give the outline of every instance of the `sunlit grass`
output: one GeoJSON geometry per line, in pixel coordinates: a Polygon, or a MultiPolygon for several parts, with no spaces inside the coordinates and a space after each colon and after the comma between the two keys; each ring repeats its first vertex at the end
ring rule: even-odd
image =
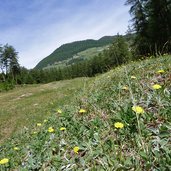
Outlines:
{"type": "Polygon", "coordinates": [[[81,91],[75,93],[67,92],[72,94],[68,102],[56,103],[52,108],[51,113],[38,121],[33,123],[35,124],[28,129],[24,128],[21,133],[14,135],[10,141],[6,141],[0,148],[0,160],[8,159],[8,162],[4,163],[0,168],[4,169],[33,170],[126,170],[169,170],[171,163],[171,142],[170,138],[171,124],[171,82],[170,78],[171,68],[171,56],[163,57],[136,62],[121,66],[107,73],[98,76],[82,87],[81,91]],[[154,89],[152,85],[160,85],[161,88],[154,89]],[[20,150],[13,150],[16,146],[20,150]]]}
{"type": "MultiPolygon", "coordinates": [[[[66,105],[72,101],[72,99],[76,92],[83,88],[88,80],[87,78],[79,78],[77,79],[54,82],[48,84],[36,85],[24,85],[26,86],[16,88],[7,92],[0,93],[0,130],[0,142],[1,142],[12,135],[18,130],[21,130],[22,127],[29,127],[34,125],[38,122],[42,122],[45,119],[50,115],[52,110],[56,110],[57,106],[66,105]]],[[[59,113],[63,112],[59,109],[56,111],[59,113]]]]}

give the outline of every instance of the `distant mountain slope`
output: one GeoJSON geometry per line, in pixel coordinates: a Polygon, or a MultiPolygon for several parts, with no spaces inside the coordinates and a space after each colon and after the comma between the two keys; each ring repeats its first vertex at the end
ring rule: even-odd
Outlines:
{"type": "Polygon", "coordinates": [[[98,47],[95,47],[89,48],[83,51],[79,52],[76,54],[75,54],[69,58],[68,59],[56,62],[54,64],[50,65],[47,66],[42,69],[60,68],[67,67],[67,66],[82,62],[86,60],[89,60],[96,56],[105,49],[109,49],[108,48],[111,44],[107,45],[98,47]]]}
{"type": "Polygon", "coordinates": [[[49,65],[51,65],[55,63],[56,62],[62,61],[70,58],[74,55],[89,48],[95,47],[99,47],[107,45],[112,43],[115,37],[116,36],[104,36],[98,40],[88,39],[89,40],[78,41],[70,43],[65,44],[56,49],[55,51],[48,56],[46,57],[37,64],[35,68],[37,69],[41,69],[49,65]]]}

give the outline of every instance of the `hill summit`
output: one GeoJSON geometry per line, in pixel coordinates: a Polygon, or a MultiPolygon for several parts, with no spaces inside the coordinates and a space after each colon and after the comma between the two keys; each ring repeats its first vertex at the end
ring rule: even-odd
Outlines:
{"type": "Polygon", "coordinates": [[[105,36],[97,40],[89,39],[80,41],[76,41],[71,43],[69,43],[62,45],[53,52],[48,56],[46,57],[42,60],[36,65],[35,69],[41,69],[47,67],[48,65],[52,65],[56,63],[55,62],[63,61],[73,57],[73,56],[82,51],[86,50],[90,48],[97,47],[102,47],[111,44],[116,36],[105,36]]]}

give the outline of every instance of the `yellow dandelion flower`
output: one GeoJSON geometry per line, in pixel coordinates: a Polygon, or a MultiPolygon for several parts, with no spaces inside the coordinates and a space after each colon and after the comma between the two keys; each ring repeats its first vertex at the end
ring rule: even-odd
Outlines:
{"type": "Polygon", "coordinates": [[[136,79],[136,77],[135,76],[131,76],[131,79],[136,79]]]}
{"type": "Polygon", "coordinates": [[[47,120],[45,118],[44,123],[45,123],[49,120],[47,120]]]}
{"type": "Polygon", "coordinates": [[[3,158],[5,159],[1,159],[0,162],[1,165],[5,164],[9,162],[9,159],[7,158],[3,158]]]}
{"type": "Polygon", "coordinates": [[[162,69],[160,70],[158,70],[157,73],[162,73],[166,72],[162,69]]]}
{"type": "Polygon", "coordinates": [[[63,131],[67,129],[65,127],[61,127],[60,130],[63,131]]]}
{"type": "Polygon", "coordinates": [[[74,149],[73,149],[76,154],[78,154],[78,151],[81,149],[77,146],[75,146],[74,149]]]}
{"type": "Polygon", "coordinates": [[[156,90],[162,88],[159,84],[156,84],[151,87],[156,90]]]}
{"type": "Polygon", "coordinates": [[[41,126],[42,124],[41,123],[37,123],[37,126],[41,126]]]}
{"type": "Polygon", "coordinates": [[[14,150],[17,151],[20,149],[18,147],[14,147],[14,150]]]}
{"type": "Polygon", "coordinates": [[[61,114],[62,112],[63,111],[59,109],[58,108],[57,113],[61,114]]]}
{"type": "Polygon", "coordinates": [[[48,130],[48,132],[52,133],[53,131],[54,133],[54,129],[51,127],[49,127],[48,130]]]}
{"type": "Polygon", "coordinates": [[[132,110],[138,114],[143,114],[144,113],[144,109],[142,107],[138,106],[134,106],[133,105],[132,110]]]}
{"type": "Polygon", "coordinates": [[[80,108],[79,113],[86,113],[86,110],[85,109],[81,109],[80,108]]]}
{"type": "Polygon", "coordinates": [[[128,86],[123,86],[122,89],[124,90],[128,90],[129,89],[128,86]]]}
{"type": "Polygon", "coordinates": [[[120,122],[115,122],[117,123],[114,123],[115,128],[123,128],[124,126],[124,124],[120,122]]]}

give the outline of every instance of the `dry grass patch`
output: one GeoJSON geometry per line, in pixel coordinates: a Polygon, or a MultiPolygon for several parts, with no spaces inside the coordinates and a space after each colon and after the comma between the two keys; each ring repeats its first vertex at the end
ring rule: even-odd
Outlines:
{"type": "Polygon", "coordinates": [[[18,130],[21,130],[24,126],[28,127],[35,124],[36,122],[40,122],[44,119],[48,117],[50,112],[53,108],[57,108],[64,103],[66,104],[75,94],[75,92],[81,90],[84,86],[88,80],[87,78],[77,78],[77,79],[62,81],[45,84],[35,85],[27,85],[20,87],[15,88],[15,89],[8,92],[4,92],[0,93],[0,102],[1,106],[0,111],[0,124],[1,122],[0,129],[0,142],[11,136],[12,134],[18,130]]]}

